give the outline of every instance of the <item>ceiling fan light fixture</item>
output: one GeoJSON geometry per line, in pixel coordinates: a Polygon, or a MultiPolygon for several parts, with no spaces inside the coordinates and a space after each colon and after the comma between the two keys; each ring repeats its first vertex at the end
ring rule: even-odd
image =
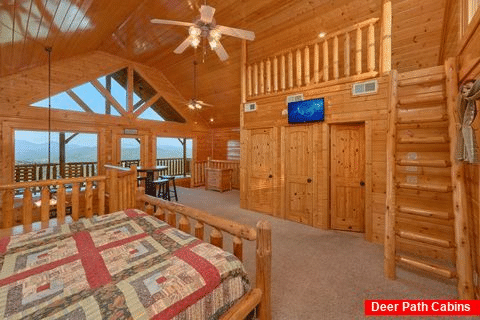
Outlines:
{"type": "Polygon", "coordinates": [[[197,48],[200,43],[200,38],[197,36],[191,36],[191,40],[190,40],[192,47],[197,48]]]}
{"type": "Polygon", "coordinates": [[[220,31],[216,29],[212,29],[211,31],[210,29],[209,35],[211,38],[216,40],[219,41],[221,37],[221,35],[220,31]]]}
{"type": "Polygon", "coordinates": [[[189,31],[189,35],[193,37],[199,37],[201,34],[201,29],[195,26],[190,26],[189,31]]]}
{"type": "Polygon", "coordinates": [[[218,47],[219,42],[215,39],[214,38],[210,38],[209,40],[209,44],[211,49],[214,50],[218,47]]]}
{"type": "Polygon", "coordinates": [[[319,33],[318,36],[320,38],[324,38],[327,34],[327,33],[323,31],[319,33]]]}
{"type": "Polygon", "coordinates": [[[189,109],[194,110],[195,108],[195,106],[191,103],[189,103],[188,106],[189,109]]]}

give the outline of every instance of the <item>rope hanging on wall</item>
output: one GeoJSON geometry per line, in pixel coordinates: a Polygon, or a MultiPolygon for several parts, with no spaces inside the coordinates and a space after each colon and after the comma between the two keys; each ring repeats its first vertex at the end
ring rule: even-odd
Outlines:
{"type": "Polygon", "coordinates": [[[472,126],[473,123],[477,114],[476,105],[476,100],[480,99],[480,79],[475,81],[476,82],[471,81],[463,85],[460,90],[458,101],[457,111],[461,126],[457,136],[458,137],[456,155],[457,160],[463,160],[472,163],[476,163],[480,162],[477,141],[476,142],[475,132],[472,126]]]}

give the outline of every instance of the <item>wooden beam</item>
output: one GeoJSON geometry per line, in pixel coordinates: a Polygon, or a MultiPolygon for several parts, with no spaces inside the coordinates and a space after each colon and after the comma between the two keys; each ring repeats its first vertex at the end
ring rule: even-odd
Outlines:
{"type": "Polygon", "coordinates": [[[445,48],[447,35],[450,28],[450,21],[449,16],[453,9],[454,5],[457,1],[455,0],[446,0],[445,8],[443,18],[443,23],[441,37],[438,65],[440,65],[444,64],[445,56],[445,48]]]}
{"type": "Polygon", "coordinates": [[[456,266],[458,281],[458,292],[461,299],[474,299],[473,275],[472,266],[472,258],[470,252],[470,246],[469,229],[467,213],[467,200],[465,187],[464,170],[464,164],[456,159],[455,152],[457,137],[457,128],[456,111],[458,91],[457,87],[458,79],[456,62],[455,58],[449,58],[445,65],[446,81],[447,106],[449,118],[450,154],[450,160],[452,164],[451,171],[452,184],[454,188],[453,191],[454,224],[456,248],[456,266]]]}
{"type": "MultiPolygon", "coordinates": [[[[105,114],[111,115],[111,104],[108,99],[105,99],[105,114]]],[[[112,77],[111,75],[107,75],[106,78],[106,88],[109,93],[111,93],[111,81],[112,77]]]]}
{"type": "Polygon", "coordinates": [[[396,129],[397,95],[397,73],[395,70],[390,74],[388,116],[387,133],[387,137],[386,160],[387,158],[386,197],[385,226],[384,255],[384,273],[387,278],[392,279],[396,279],[396,267],[395,224],[396,203],[395,192],[395,155],[396,129]]]}
{"type": "Polygon", "coordinates": [[[129,66],[127,70],[127,100],[127,109],[129,113],[132,113],[134,109],[133,104],[133,97],[134,83],[134,79],[133,74],[134,76],[134,71],[133,67],[129,66]]]}
{"type": "Polygon", "coordinates": [[[67,144],[75,137],[79,134],[78,132],[73,134],[71,136],[65,140],[66,145],[67,144]]]}
{"type": "Polygon", "coordinates": [[[99,92],[104,98],[108,100],[119,113],[124,116],[126,115],[126,111],[123,108],[111,94],[111,93],[107,91],[105,87],[96,79],[90,82],[99,92]]]}
{"type": "Polygon", "coordinates": [[[139,100],[138,102],[133,105],[133,111],[137,110],[145,101],[143,100],[139,100]]]}
{"type": "Polygon", "coordinates": [[[86,112],[88,112],[93,113],[93,112],[87,104],[76,94],[71,90],[66,90],[67,95],[69,95],[77,104],[79,106],[86,112]]]}
{"type": "Polygon", "coordinates": [[[137,117],[150,107],[161,97],[161,93],[157,93],[134,112],[134,116],[137,117]]]}

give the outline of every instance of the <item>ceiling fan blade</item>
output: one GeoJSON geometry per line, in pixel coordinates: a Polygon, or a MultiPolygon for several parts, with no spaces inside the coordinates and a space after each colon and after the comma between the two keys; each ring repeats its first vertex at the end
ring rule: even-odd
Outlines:
{"type": "Polygon", "coordinates": [[[220,59],[222,61],[223,61],[227,60],[229,56],[227,52],[225,50],[223,46],[219,41],[218,44],[216,48],[214,49],[216,53],[220,59]]]}
{"type": "Polygon", "coordinates": [[[202,5],[200,8],[200,19],[206,24],[208,24],[212,22],[215,10],[216,9],[212,7],[207,5],[202,5]]]}
{"type": "Polygon", "coordinates": [[[174,51],[174,53],[179,54],[183,53],[190,45],[191,44],[190,39],[189,37],[183,41],[174,51]]]}
{"type": "Polygon", "coordinates": [[[175,25],[182,26],[186,26],[188,27],[194,25],[193,23],[177,21],[160,19],[150,19],[151,23],[160,24],[175,25]]]}
{"type": "Polygon", "coordinates": [[[208,103],[206,103],[200,100],[195,101],[199,104],[204,105],[202,106],[206,106],[213,107],[213,105],[208,103]]]}
{"type": "Polygon", "coordinates": [[[234,28],[218,25],[216,27],[222,34],[231,36],[247,40],[253,41],[255,38],[255,33],[251,31],[234,28]]]}

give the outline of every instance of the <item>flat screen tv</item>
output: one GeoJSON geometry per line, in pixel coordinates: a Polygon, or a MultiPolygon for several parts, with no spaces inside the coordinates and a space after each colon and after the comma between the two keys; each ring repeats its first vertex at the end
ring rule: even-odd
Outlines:
{"type": "Polygon", "coordinates": [[[324,98],[319,98],[317,99],[307,100],[295,102],[290,102],[288,105],[288,123],[304,123],[311,122],[324,121],[324,98]]]}

